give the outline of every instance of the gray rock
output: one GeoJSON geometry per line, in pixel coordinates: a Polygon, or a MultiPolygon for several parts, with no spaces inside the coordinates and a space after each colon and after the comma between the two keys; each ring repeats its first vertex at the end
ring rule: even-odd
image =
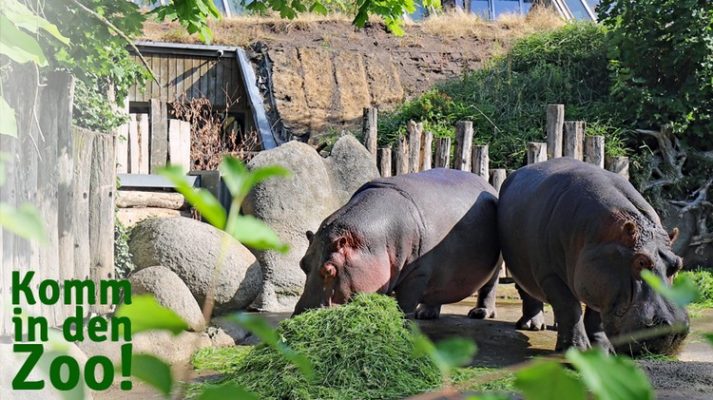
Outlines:
{"type": "Polygon", "coordinates": [[[246,330],[240,326],[235,322],[229,318],[220,316],[212,319],[211,324],[220,329],[224,332],[231,337],[234,343],[241,343],[244,339],[250,335],[250,332],[246,330]]]}
{"type": "Polygon", "coordinates": [[[212,342],[207,333],[183,332],[178,335],[173,335],[167,331],[147,331],[136,334],[132,339],[134,353],[141,353],[154,355],[171,365],[182,365],[188,362],[195,352],[203,348],[212,346],[212,342]]]}
{"type": "Polygon", "coordinates": [[[187,322],[191,330],[196,331],[201,331],[205,325],[205,321],[200,307],[191,292],[178,275],[169,269],[163,266],[152,266],[133,273],[129,278],[132,285],[132,294],[153,294],[158,302],[163,306],[173,310],[187,322]]]}
{"type": "Polygon", "coordinates": [[[330,156],[324,160],[331,182],[333,188],[338,198],[340,205],[347,203],[352,194],[365,183],[379,177],[379,172],[368,151],[353,135],[344,135],[334,144],[330,156]]]}
{"type": "Polygon", "coordinates": [[[259,153],[249,164],[250,169],[272,165],[282,165],[292,172],[291,177],[270,179],[256,186],[243,204],[243,212],[254,215],[265,222],[291,247],[288,253],[282,254],[272,251],[255,251],[264,277],[261,293],[251,305],[257,309],[276,312],[291,311],[303,289],[305,274],[299,267],[299,262],[309,245],[304,234],[308,230],[316,231],[323,219],[343,205],[358,187],[379,175],[365,148],[352,137],[344,136],[336,143],[329,159],[322,158],[311,146],[298,142],[289,142],[276,148],[259,153]]]}
{"type": "Polygon", "coordinates": [[[261,288],[262,272],[252,253],[240,243],[212,226],[189,218],[177,217],[145,220],[136,225],[132,231],[129,246],[137,271],[153,266],[161,265],[176,273],[186,285],[197,301],[199,305],[203,304],[211,286],[217,312],[246,308],[255,299],[261,288]],[[221,266],[217,269],[221,245],[224,237],[227,243],[221,266]]]}
{"type": "Polygon", "coordinates": [[[224,347],[233,346],[236,344],[235,340],[222,329],[217,327],[212,326],[207,328],[206,332],[211,341],[213,347],[224,347]]]}

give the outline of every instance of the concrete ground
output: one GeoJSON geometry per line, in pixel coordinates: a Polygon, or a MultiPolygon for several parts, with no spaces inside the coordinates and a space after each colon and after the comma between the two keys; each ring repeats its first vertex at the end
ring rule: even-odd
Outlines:
{"type": "MultiPolygon", "coordinates": [[[[502,284],[498,286],[499,296],[496,318],[485,320],[473,320],[466,317],[467,313],[475,304],[475,298],[471,297],[459,303],[444,306],[439,320],[419,321],[420,328],[435,341],[451,336],[472,337],[478,346],[478,352],[472,362],[472,366],[499,368],[513,366],[537,356],[553,355],[557,333],[552,330],[534,332],[516,330],[513,323],[520,317],[520,304],[512,284],[502,284]]],[[[704,332],[713,332],[713,308],[699,312],[692,320],[692,330],[676,359],[680,361],[638,361],[649,377],[657,392],[657,398],[662,399],[708,400],[713,399],[713,347],[705,343],[701,335],[704,332]]],[[[134,390],[126,392],[115,389],[95,394],[94,398],[98,400],[144,400],[161,399],[161,397],[144,385],[134,381],[134,390]]],[[[262,315],[274,326],[282,319],[289,317],[289,313],[266,313],[262,315]]],[[[553,315],[549,306],[546,310],[546,318],[548,325],[553,325],[553,315]]]]}

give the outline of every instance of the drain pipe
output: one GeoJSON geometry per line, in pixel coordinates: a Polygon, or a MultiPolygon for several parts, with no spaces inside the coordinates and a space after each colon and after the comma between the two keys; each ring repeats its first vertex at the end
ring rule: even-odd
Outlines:
{"type": "Polygon", "coordinates": [[[259,90],[255,73],[251,63],[248,58],[243,48],[237,48],[236,54],[236,58],[240,68],[241,76],[252,112],[254,124],[260,134],[262,145],[264,150],[268,150],[277,147],[277,143],[274,136],[273,132],[265,111],[262,97],[259,90]]]}

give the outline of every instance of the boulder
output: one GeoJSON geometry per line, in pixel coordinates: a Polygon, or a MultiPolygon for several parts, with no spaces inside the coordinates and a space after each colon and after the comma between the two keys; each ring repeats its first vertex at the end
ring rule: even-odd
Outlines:
{"type": "Polygon", "coordinates": [[[154,266],[161,265],[176,273],[186,285],[198,303],[202,306],[211,287],[215,303],[215,311],[221,312],[245,308],[254,300],[261,288],[262,272],[252,253],[236,240],[208,224],[184,217],[151,219],[140,222],[133,228],[129,242],[130,251],[137,271],[154,266]],[[223,240],[227,240],[222,258],[219,257],[223,240]],[[219,267],[218,260],[222,259],[219,267]]]}
{"type": "Polygon", "coordinates": [[[352,194],[365,183],[380,176],[379,172],[368,151],[354,136],[348,135],[344,135],[334,144],[330,156],[324,160],[330,179],[332,186],[339,201],[340,205],[347,203],[352,194]]]}
{"type": "Polygon", "coordinates": [[[289,142],[276,148],[261,152],[251,160],[248,166],[252,169],[272,165],[280,165],[291,171],[291,177],[270,179],[256,186],[243,204],[243,211],[265,221],[290,248],[286,254],[270,251],[255,251],[263,273],[262,291],[253,303],[253,307],[261,310],[277,312],[292,311],[303,289],[305,274],[299,267],[299,262],[309,245],[304,233],[308,230],[316,231],[322,221],[333,212],[344,204],[357,188],[368,181],[378,176],[377,170],[365,148],[354,137],[344,136],[335,144],[330,158],[323,159],[312,146],[298,142],[289,142]]]}
{"type": "Polygon", "coordinates": [[[163,266],[153,266],[142,269],[132,274],[129,279],[132,285],[132,294],[152,294],[161,305],[174,311],[188,323],[190,330],[197,331],[201,331],[206,323],[202,313],[201,308],[188,288],[178,275],[169,269],[163,266]]]}

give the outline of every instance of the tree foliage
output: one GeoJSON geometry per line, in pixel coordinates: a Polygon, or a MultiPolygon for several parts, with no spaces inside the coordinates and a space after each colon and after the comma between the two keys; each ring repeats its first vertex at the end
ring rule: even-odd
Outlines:
{"type": "Polygon", "coordinates": [[[603,25],[608,28],[608,36],[613,84],[612,93],[621,106],[630,112],[630,122],[642,128],[658,130],[662,125],[672,124],[675,132],[695,136],[695,144],[711,146],[710,141],[713,136],[713,47],[713,3],[709,0],[603,0],[599,9],[603,25]]]}

